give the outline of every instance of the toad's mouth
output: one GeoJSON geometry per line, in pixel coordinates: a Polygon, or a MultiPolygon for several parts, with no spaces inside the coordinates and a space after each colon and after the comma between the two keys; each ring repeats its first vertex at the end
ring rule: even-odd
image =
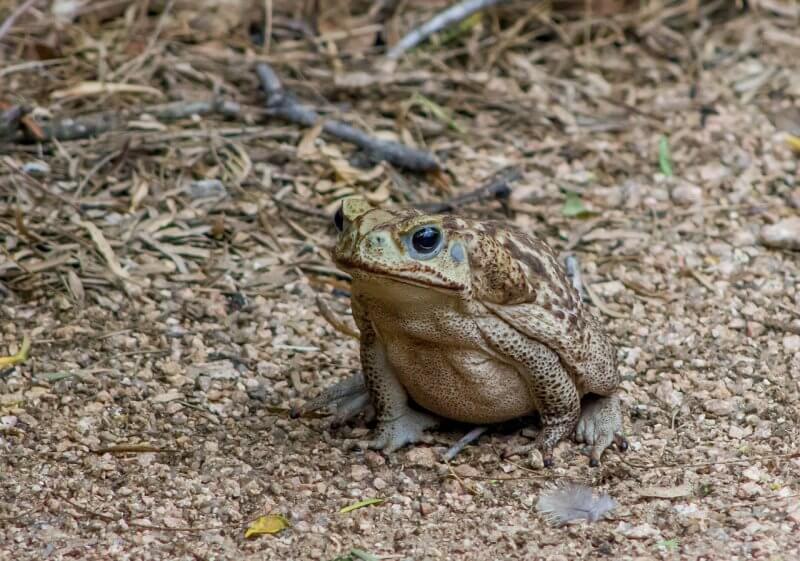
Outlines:
{"type": "Polygon", "coordinates": [[[376,278],[398,284],[448,293],[460,292],[468,288],[462,283],[448,279],[436,270],[418,263],[412,268],[399,270],[387,271],[378,267],[361,262],[353,262],[349,260],[339,259],[335,263],[340,269],[350,274],[353,282],[367,283],[376,278]]]}

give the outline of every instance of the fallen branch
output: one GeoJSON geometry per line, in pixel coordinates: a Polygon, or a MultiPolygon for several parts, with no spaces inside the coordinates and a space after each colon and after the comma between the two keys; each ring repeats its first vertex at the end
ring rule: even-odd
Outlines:
{"type": "Polygon", "coordinates": [[[433,34],[461,21],[475,13],[485,9],[509,1],[507,0],[464,0],[438,14],[420,27],[413,30],[402,38],[387,54],[388,59],[394,61],[400,58],[409,50],[415,47],[433,34]]]}
{"type": "Polygon", "coordinates": [[[16,134],[22,120],[30,110],[23,106],[11,106],[0,113],[0,139],[4,139],[12,136],[16,134]]]}
{"type": "MultiPolygon", "coordinates": [[[[428,152],[412,148],[396,142],[378,139],[361,130],[340,121],[326,120],[323,125],[322,132],[339,139],[353,144],[364,150],[376,162],[385,160],[394,165],[416,172],[428,172],[440,170],[440,165],[433,155],[428,152]]],[[[271,67],[265,63],[258,63],[255,69],[267,99],[266,104],[268,114],[302,126],[312,127],[322,118],[316,111],[303,105],[294,99],[291,94],[285,91],[277,75],[271,67]]]]}
{"type": "MultiPolygon", "coordinates": [[[[131,112],[122,113],[116,112],[104,112],[86,115],[75,119],[69,118],[58,120],[48,123],[39,123],[41,130],[41,138],[35,138],[36,141],[67,141],[88,138],[110,131],[125,128],[130,120],[141,115],[152,115],[156,120],[166,121],[183,119],[196,115],[219,114],[227,118],[238,117],[241,113],[241,108],[239,104],[231,101],[221,100],[183,102],[182,101],[154,106],[131,112]]],[[[18,132],[14,140],[29,140],[29,136],[18,132]]]]}
{"type": "Polygon", "coordinates": [[[452,198],[446,201],[431,203],[426,203],[415,205],[416,208],[427,213],[443,213],[452,212],[463,206],[476,202],[481,202],[487,200],[498,200],[504,204],[509,198],[511,191],[511,187],[510,183],[521,178],[521,174],[519,170],[515,168],[510,168],[497,174],[487,183],[475,190],[452,198]]]}

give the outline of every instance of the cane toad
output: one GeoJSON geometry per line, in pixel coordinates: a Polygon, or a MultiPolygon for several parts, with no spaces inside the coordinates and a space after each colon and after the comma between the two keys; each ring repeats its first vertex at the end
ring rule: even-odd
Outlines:
{"type": "Polygon", "coordinates": [[[498,222],[470,220],[448,215],[427,215],[413,209],[389,210],[374,208],[361,198],[345,198],[334,219],[340,235],[332,255],[337,266],[352,275],[352,311],[360,333],[360,352],[363,374],[331,388],[303,408],[308,411],[330,402],[338,402],[346,417],[372,403],[379,424],[371,446],[389,452],[419,439],[423,431],[436,425],[440,417],[476,424],[496,423],[538,412],[544,426],[536,441],[546,465],[552,465],[554,445],[574,431],[577,439],[590,445],[592,466],[612,442],[625,449],[619,398],[615,395],[620,381],[615,351],[598,323],[587,309],[551,250],[544,242],[498,222]],[[581,409],[581,398],[588,393],[596,397],[587,399],[581,409]]]}

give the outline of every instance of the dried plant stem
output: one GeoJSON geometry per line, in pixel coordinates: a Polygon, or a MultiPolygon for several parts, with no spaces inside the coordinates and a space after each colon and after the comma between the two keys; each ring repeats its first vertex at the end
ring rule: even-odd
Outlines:
{"type": "Polygon", "coordinates": [[[388,60],[396,60],[403,56],[407,51],[415,47],[435,33],[465,19],[475,13],[485,9],[509,1],[507,0],[463,0],[440,13],[420,27],[413,30],[402,38],[387,54],[388,60]]]}
{"type": "Polygon", "coordinates": [[[463,206],[476,202],[480,202],[488,200],[498,200],[505,204],[511,193],[511,187],[510,183],[519,179],[522,177],[520,171],[515,168],[511,168],[496,174],[486,183],[477,189],[441,202],[419,204],[415,207],[425,212],[432,213],[439,213],[452,212],[463,206]]]}
{"type": "MultiPolygon", "coordinates": [[[[321,131],[331,136],[356,145],[364,150],[376,161],[384,160],[399,167],[418,172],[428,172],[440,170],[439,163],[433,155],[428,152],[408,147],[400,143],[378,139],[361,130],[340,121],[326,120],[321,131]]],[[[256,67],[256,71],[267,99],[266,103],[268,114],[275,116],[298,125],[310,127],[315,125],[321,117],[316,111],[297,102],[283,87],[275,71],[265,63],[259,63],[256,67]]]]}
{"type": "MultiPolygon", "coordinates": [[[[150,115],[159,120],[167,121],[188,118],[194,115],[219,114],[228,118],[237,117],[241,114],[241,108],[238,103],[224,100],[212,100],[210,101],[181,101],[144,108],[131,113],[107,112],[96,113],[73,119],[63,119],[41,124],[43,136],[41,140],[50,141],[54,140],[67,141],[88,138],[113,130],[123,128],[132,117],[145,114],[150,115]]],[[[19,139],[25,138],[21,135],[19,139]]]]}

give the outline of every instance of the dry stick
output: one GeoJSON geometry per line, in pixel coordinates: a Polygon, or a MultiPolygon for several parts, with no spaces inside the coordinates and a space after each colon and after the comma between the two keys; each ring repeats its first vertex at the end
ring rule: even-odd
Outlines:
{"type": "Polygon", "coordinates": [[[447,462],[451,461],[456,456],[468,445],[475,441],[488,430],[488,426],[478,426],[469,431],[466,435],[461,438],[442,455],[442,459],[447,462]]]}
{"type": "Polygon", "coordinates": [[[355,339],[360,340],[360,334],[344,321],[337,316],[333,310],[329,307],[327,303],[319,294],[316,298],[316,302],[320,313],[325,320],[335,329],[341,333],[355,339]]]}
{"type": "Polygon", "coordinates": [[[452,212],[459,207],[475,202],[480,202],[486,200],[496,199],[503,203],[508,200],[511,193],[511,188],[510,183],[519,179],[522,177],[520,171],[515,168],[511,168],[498,173],[487,183],[475,190],[452,198],[447,201],[432,203],[426,203],[415,205],[416,208],[428,213],[439,213],[452,212]]]}
{"type": "Polygon", "coordinates": [[[8,33],[18,18],[34,5],[39,0],[29,0],[20,6],[13,12],[9,15],[0,27],[0,39],[8,33]]]}
{"type": "MultiPolygon", "coordinates": [[[[133,115],[129,114],[112,112],[103,112],[89,115],[76,119],[68,118],[41,125],[45,140],[69,141],[92,137],[116,129],[122,129],[133,115]]],[[[219,114],[228,118],[237,117],[241,114],[241,108],[239,104],[231,101],[220,100],[196,101],[192,102],[182,101],[154,106],[136,111],[135,115],[149,114],[159,120],[176,120],[190,117],[194,115],[219,114]]]]}
{"type": "Polygon", "coordinates": [[[387,54],[388,60],[397,60],[406,52],[415,47],[433,34],[465,19],[475,13],[490,7],[504,3],[510,0],[465,0],[441,12],[420,27],[412,31],[402,38],[387,54]]]}
{"type": "MultiPolygon", "coordinates": [[[[363,131],[340,121],[326,120],[321,131],[331,136],[356,145],[367,152],[370,157],[377,161],[385,160],[394,165],[416,172],[430,172],[439,170],[440,166],[434,156],[428,152],[412,148],[399,143],[375,138],[363,131]]],[[[268,114],[302,126],[312,127],[322,118],[316,111],[297,102],[290,93],[285,91],[277,75],[271,67],[265,63],[258,63],[255,69],[267,99],[266,104],[268,114]]]]}
{"type": "Polygon", "coordinates": [[[29,108],[22,106],[13,106],[0,113],[0,139],[14,135],[17,131],[23,117],[30,112],[29,108]]]}

